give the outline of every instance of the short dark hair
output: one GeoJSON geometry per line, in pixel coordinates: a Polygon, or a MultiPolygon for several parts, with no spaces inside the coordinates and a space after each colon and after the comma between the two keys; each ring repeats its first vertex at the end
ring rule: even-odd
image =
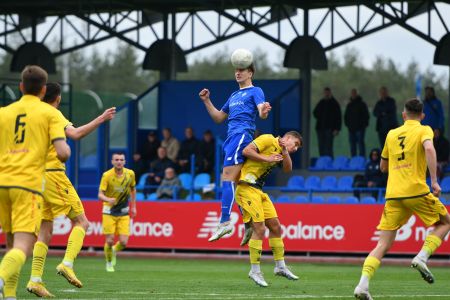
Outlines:
{"type": "Polygon", "coordinates": [[[303,141],[302,137],[300,133],[296,131],[289,131],[285,133],[285,135],[289,135],[295,138],[299,139],[300,143],[300,147],[304,146],[303,145],[303,141]]]}
{"type": "Polygon", "coordinates": [[[126,156],[124,152],[120,151],[114,151],[111,156],[112,157],[115,155],[121,155],[126,156]]]}
{"type": "Polygon", "coordinates": [[[256,67],[255,69],[255,64],[253,63],[251,63],[250,66],[249,65],[247,69],[251,71],[253,74],[254,75],[255,75],[256,67]]]}
{"type": "Polygon", "coordinates": [[[422,114],[423,112],[423,103],[419,100],[417,98],[413,98],[408,100],[407,100],[404,107],[406,112],[409,114],[418,115],[422,114]]]}
{"type": "Polygon", "coordinates": [[[51,103],[55,101],[57,97],[61,95],[61,85],[57,83],[51,82],[46,84],[47,90],[46,88],[46,93],[43,99],[44,102],[51,103]]]}
{"type": "Polygon", "coordinates": [[[330,91],[331,93],[331,88],[327,86],[327,87],[324,88],[324,91],[330,91]]]}
{"type": "Polygon", "coordinates": [[[36,65],[29,65],[24,68],[21,75],[21,78],[23,89],[24,94],[29,94],[33,95],[38,96],[42,89],[46,84],[48,79],[48,75],[46,71],[40,67],[36,65]]]}

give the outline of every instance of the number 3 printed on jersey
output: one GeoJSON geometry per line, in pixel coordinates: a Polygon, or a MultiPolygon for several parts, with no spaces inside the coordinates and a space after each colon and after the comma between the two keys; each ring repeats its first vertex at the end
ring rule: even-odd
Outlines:
{"type": "Polygon", "coordinates": [[[19,114],[18,116],[17,114],[15,125],[15,142],[16,144],[20,144],[24,142],[25,136],[25,128],[26,124],[24,120],[21,120],[26,117],[26,114],[19,114]]]}
{"type": "Polygon", "coordinates": [[[405,146],[404,141],[405,143],[405,138],[407,137],[403,136],[399,136],[398,139],[400,141],[399,146],[401,147],[402,151],[401,155],[398,159],[398,161],[401,161],[405,159],[405,154],[403,150],[404,150],[405,146]]]}

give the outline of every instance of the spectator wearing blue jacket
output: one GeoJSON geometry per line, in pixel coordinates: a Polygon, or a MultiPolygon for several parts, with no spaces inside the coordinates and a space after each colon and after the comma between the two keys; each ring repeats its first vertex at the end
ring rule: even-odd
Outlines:
{"type": "Polygon", "coordinates": [[[425,116],[421,123],[422,125],[426,125],[430,126],[433,130],[438,128],[442,133],[444,130],[444,113],[442,104],[440,100],[436,97],[435,92],[433,87],[427,86],[425,89],[424,111],[425,116]]]}

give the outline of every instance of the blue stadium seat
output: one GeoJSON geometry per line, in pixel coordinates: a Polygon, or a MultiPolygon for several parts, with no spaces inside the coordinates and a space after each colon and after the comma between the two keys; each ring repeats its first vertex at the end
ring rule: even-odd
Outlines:
{"type": "Polygon", "coordinates": [[[291,177],[290,177],[287,184],[287,188],[294,189],[302,189],[304,188],[305,180],[303,176],[295,175],[291,177]]]}
{"type": "Polygon", "coordinates": [[[345,170],[349,170],[360,171],[365,170],[366,159],[364,157],[360,156],[355,156],[351,158],[345,170]]]}
{"type": "Polygon", "coordinates": [[[324,198],[321,196],[313,196],[311,202],[311,203],[316,204],[321,204],[325,203],[324,198]]]}
{"type": "Polygon", "coordinates": [[[294,198],[294,202],[297,203],[309,203],[309,201],[308,197],[300,195],[301,196],[297,196],[294,198]]]}
{"type": "Polygon", "coordinates": [[[178,175],[179,180],[180,178],[181,184],[183,189],[190,190],[191,188],[192,182],[192,178],[191,174],[187,173],[182,173],[178,175]]]}
{"type": "Polygon", "coordinates": [[[351,191],[352,189],[353,181],[353,177],[351,176],[341,176],[343,177],[339,178],[337,185],[337,189],[341,191],[351,191]]]}
{"type": "Polygon", "coordinates": [[[330,204],[338,204],[342,203],[341,198],[338,196],[332,196],[328,197],[326,202],[330,204]]]}
{"type": "Polygon", "coordinates": [[[381,197],[381,198],[378,203],[383,204],[387,203],[386,202],[386,199],[383,197],[385,196],[381,197]]]}
{"type": "Polygon", "coordinates": [[[318,158],[317,158],[316,162],[314,166],[309,168],[311,170],[315,171],[319,171],[326,170],[330,168],[332,164],[332,158],[329,156],[322,156],[318,158]]]}
{"type": "MultiPolygon", "coordinates": [[[[445,177],[443,180],[442,180],[440,184],[442,191],[443,192],[450,192],[450,176],[445,177]]],[[[427,179],[428,181],[428,178],[427,179]]]]}
{"type": "Polygon", "coordinates": [[[138,192],[136,194],[136,201],[141,201],[145,200],[145,196],[144,193],[138,192]]]}
{"type": "Polygon", "coordinates": [[[305,181],[305,189],[310,190],[318,190],[320,187],[320,177],[316,176],[309,176],[305,181]]]}
{"type": "Polygon", "coordinates": [[[136,184],[136,189],[139,190],[143,190],[145,186],[146,180],[148,176],[148,173],[144,173],[144,175],[143,173],[139,179],[137,186],[136,184]]]}
{"type": "Polygon", "coordinates": [[[365,196],[367,197],[363,197],[360,202],[362,204],[374,204],[376,203],[376,199],[374,197],[370,196],[365,196]]]}
{"type": "Polygon", "coordinates": [[[346,166],[347,167],[349,159],[345,156],[337,156],[333,161],[331,167],[328,169],[333,170],[345,170],[346,166]]]}
{"type": "Polygon", "coordinates": [[[343,199],[343,203],[348,204],[355,204],[359,203],[359,201],[357,197],[351,196],[349,196],[343,199]]]}
{"type": "Polygon", "coordinates": [[[196,201],[201,200],[201,195],[197,193],[194,193],[192,196],[192,198],[191,198],[191,194],[188,195],[184,198],[187,200],[196,201]]]}
{"type": "Polygon", "coordinates": [[[290,197],[287,195],[281,195],[277,197],[276,202],[285,203],[287,203],[292,202],[290,197]]]}
{"type": "Polygon", "coordinates": [[[196,175],[194,179],[194,188],[197,189],[201,189],[205,186],[209,184],[210,184],[211,179],[209,174],[205,173],[200,173],[196,175]]]}
{"type": "Polygon", "coordinates": [[[327,176],[322,179],[320,187],[320,190],[327,191],[335,190],[337,187],[337,180],[335,176],[327,176]]]}
{"type": "Polygon", "coordinates": [[[149,200],[157,200],[158,198],[156,193],[152,193],[146,198],[149,200]]]}

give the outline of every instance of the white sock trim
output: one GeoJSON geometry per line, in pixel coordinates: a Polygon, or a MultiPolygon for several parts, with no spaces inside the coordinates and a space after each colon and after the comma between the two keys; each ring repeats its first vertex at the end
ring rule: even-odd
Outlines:
{"type": "Polygon", "coordinates": [[[275,263],[276,267],[281,268],[285,268],[286,266],[284,258],[283,260],[276,260],[275,263]]]}
{"type": "Polygon", "coordinates": [[[258,273],[261,272],[260,265],[261,264],[251,264],[251,271],[254,272],[258,273]]]}
{"type": "Polygon", "coordinates": [[[31,276],[30,279],[30,281],[37,283],[41,283],[42,282],[42,278],[37,276],[31,276]]]}

